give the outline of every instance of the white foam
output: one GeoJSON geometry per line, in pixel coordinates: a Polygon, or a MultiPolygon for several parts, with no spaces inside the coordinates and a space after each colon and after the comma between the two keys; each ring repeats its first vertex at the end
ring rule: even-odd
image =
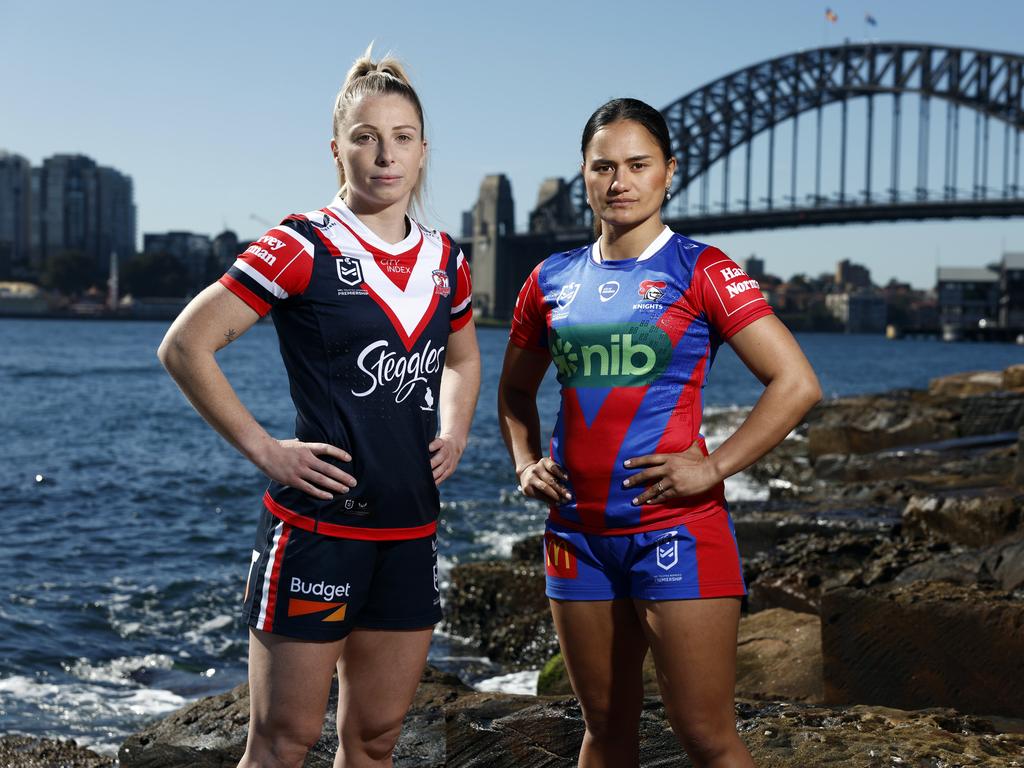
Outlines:
{"type": "Polygon", "coordinates": [[[133,684],[130,678],[132,673],[145,669],[157,669],[168,670],[173,667],[173,660],[169,656],[161,654],[149,654],[141,657],[121,657],[105,662],[93,662],[84,658],[80,658],[72,664],[64,666],[67,671],[82,680],[92,682],[101,682],[114,683],[120,685],[129,685],[133,684]]]}
{"type": "Polygon", "coordinates": [[[159,689],[143,689],[134,692],[122,700],[129,710],[135,715],[156,715],[179,708],[186,703],[186,699],[170,691],[159,689]]]}
{"type": "Polygon", "coordinates": [[[529,670],[516,672],[486,679],[479,682],[473,687],[477,690],[484,692],[497,692],[515,694],[535,695],[537,690],[537,682],[539,675],[539,670],[529,670]]]}
{"type": "Polygon", "coordinates": [[[234,620],[232,616],[226,615],[220,615],[201,623],[197,629],[198,633],[205,633],[224,628],[231,625],[234,620]]]}

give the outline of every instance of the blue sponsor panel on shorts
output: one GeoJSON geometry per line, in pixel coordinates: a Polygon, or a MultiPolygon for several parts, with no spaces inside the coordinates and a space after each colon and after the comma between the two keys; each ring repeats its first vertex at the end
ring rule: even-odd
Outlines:
{"type": "Polygon", "coordinates": [[[691,599],[710,597],[741,596],[746,593],[739,556],[729,514],[725,510],[670,529],[618,535],[586,534],[548,522],[544,538],[546,594],[553,599],[570,600],[648,599],[653,600],[691,599]]]}

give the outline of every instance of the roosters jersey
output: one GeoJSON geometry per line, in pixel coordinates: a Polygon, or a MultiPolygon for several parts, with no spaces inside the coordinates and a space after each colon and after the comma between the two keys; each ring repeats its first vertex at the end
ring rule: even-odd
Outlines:
{"type": "Polygon", "coordinates": [[[625,471],[624,460],[646,454],[684,451],[696,441],[707,454],[699,429],[702,418],[702,389],[719,345],[753,321],[772,313],[756,282],[718,249],[673,233],[667,227],[636,260],[602,261],[599,243],[549,257],[534,269],[520,292],[514,312],[510,340],[518,347],[546,352],[554,362],[561,387],[561,405],[550,445],[550,456],[567,471],[572,500],[551,508],[552,521],[588,533],[626,533],[665,528],[724,508],[724,483],[700,495],[637,507],[631,503],[638,489],[621,487],[623,480],[638,470],[625,471]]]}
{"type": "Polygon", "coordinates": [[[351,453],[351,463],[322,457],[352,475],[358,483],[350,492],[324,501],[272,480],[263,500],[268,510],[291,525],[328,535],[364,539],[409,539],[433,534],[440,506],[427,448],[437,432],[437,404],[448,336],[471,321],[471,280],[467,263],[448,235],[427,229],[410,220],[410,234],[401,242],[389,245],[367,229],[338,196],[327,208],[288,217],[242,253],[219,282],[261,315],[272,313],[296,411],[295,436],[301,441],[330,443],[351,453]]]}

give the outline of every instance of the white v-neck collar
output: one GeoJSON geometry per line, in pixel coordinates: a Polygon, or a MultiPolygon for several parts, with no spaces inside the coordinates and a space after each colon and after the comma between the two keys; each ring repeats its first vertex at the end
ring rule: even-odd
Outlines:
{"type": "Polygon", "coordinates": [[[396,243],[387,243],[362,222],[359,218],[347,205],[339,192],[329,205],[329,208],[363,240],[374,247],[390,255],[397,255],[405,253],[416,246],[422,237],[422,233],[417,223],[409,216],[405,216],[409,229],[409,234],[402,240],[396,243]]]}
{"type": "MultiPolygon", "coordinates": [[[[635,260],[631,259],[620,260],[627,262],[631,261],[640,262],[644,261],[650,258],[663,248],[674,233],[666,224],[661,232],[644,250],[635,260]]],[[[615,261],[604,261],[601,255],[601,236],[591,245],[591,257],[594,263],[601,265],[614,264],[615,261]]]]}

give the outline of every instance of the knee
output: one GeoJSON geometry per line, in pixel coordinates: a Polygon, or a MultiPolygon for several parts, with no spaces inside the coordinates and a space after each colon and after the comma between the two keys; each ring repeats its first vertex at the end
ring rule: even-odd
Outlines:
{"type": "Polygon", "coordinates": [[[255,764],[284,768],[298,767],[302,765],[309,750],[320,738],[322,731],[322,721],[306,723],[292,719],[275,719],[249,725],[254,730],[250,740],[250,748],[255,764]]]}
{"type": "Polygon", "coordinates": [[[592,738],[603,741],[610,739],[620,739],[636,730],[632,726],[638,723],[642,706],[642,699],[636,702],[619,700],[581,701],[582,713],[587,732],[592,738]]]}
{"type": "Polygon", "coordinates": [[[697,765],[704,765],[709,764],[730,752],[738,742],[738,737],[733,722],[716,722],[705,720],[684,722],[677,731],[679,738],[692,761],[697,765]]]}
{"type": "Polygon", "coordinates": [[[394,719],[381,719],[370,722],[354,723],[346,723],[341,739],[343,751],[349,753],[356,751],[372,761],[383,762],[389,759],[401,734],[402,718],[394,719]]]}

